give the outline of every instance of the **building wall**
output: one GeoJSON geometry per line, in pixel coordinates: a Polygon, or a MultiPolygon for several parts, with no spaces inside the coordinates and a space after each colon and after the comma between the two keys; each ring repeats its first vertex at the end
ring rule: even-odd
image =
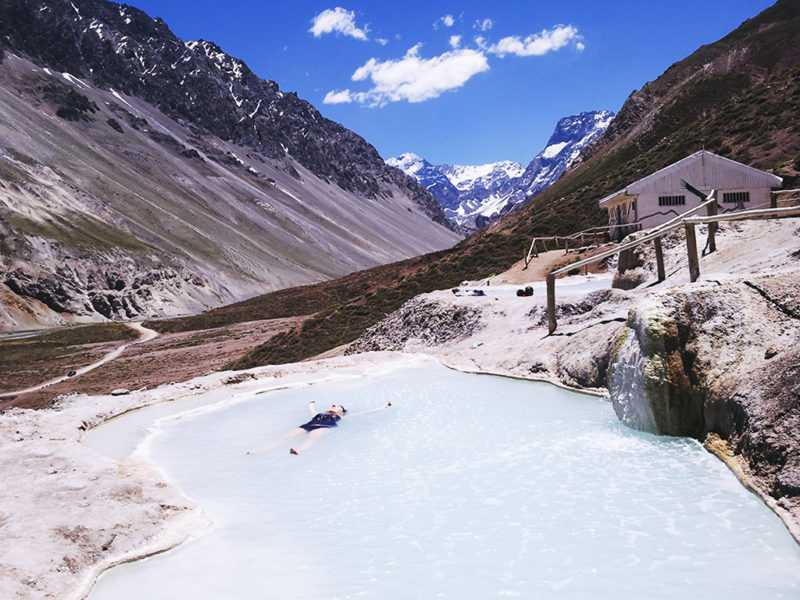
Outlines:
{"type": "MultiPolygon", "coordinates": [[[[639,218],[643,223],[642,228],[647,229],[661,224],[688,210],[698,206],[702,201],[694,195],[685,190],[680,189],[675,190],[661,191],[651,191],[640,194],[638,198],[638,210],[639,218]],[[683,195],[686,199],[686,205],[668,206],[659,206],[659,197],[668,195],[683,195]]],[[[744,209],[755,208],[769,208],[771,188],[736,188],[722,189],[718,190],[718,199],[721,212],[729,212],[737,209],[736,204],[723,204],[723,192],[740,191],[750,191],[750,202],[744,204],[744,209]]],[[[707,195],[711,190],[701,189],[707,195]]]]}
{"type": "MultiPolygon", "coordinates": [[[[706,151],[700,151],[629,185],[615,196],[608,198],[609,225],[642,221],[641,228],[646,229],[659,225],[699,205],[703,200],[684,189],[684,180],[707,195],[712,189],[719,190],[720,211],[736,210],[736,205],[723,203],[723,192],[746,191],[750,193],[750,200],[744,208],[760,208],[769,206],[771,189],[781,185],[781,179],[769,173],[752,168],[706,151]],[[685,204],[659,205],[660,196],[685,196],[685,204]],[[632,210],[633,206],[631,198],[636,198],[636,210],[632,210]],[[621,203],[621,211],[616,208],[621,203]]],[[[614,230],[621,235],[629,233],[628,228],[614,230]]]]}

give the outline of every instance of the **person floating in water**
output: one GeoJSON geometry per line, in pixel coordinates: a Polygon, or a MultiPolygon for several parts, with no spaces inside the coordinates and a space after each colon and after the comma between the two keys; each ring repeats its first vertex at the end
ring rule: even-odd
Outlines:
{"type": "MultiPolygon", "coordinates": [[[[299,426],[299,429],[304,431],[310,434],[307,440],[300,448],[304,450],[311,446],[324,430],[333,428],[338,426],[338,422],[347,414],[347,410],[341,405],[333,404],[326,412],[317,413],[315,401],[312,400],[309,404],[309,410],[313,416],[310,421],[299,426]]],[[[295,455],[299,454],[298,450],[294,448],[290,448],[290,454],[295,455]]],[[[300,431],[295,433],[300,436],[300,431]]]]}
{"type": "Polygon", "coordinates": [[[309,406],[310,410],[315,413],[309,421],[299,427],[307,432],[310,432],[319,429],[324,429],[336,427],[343,416],[347,415],[347,410],[341,405],[332,405],[330,409],[322,413],[315,412],[315,403],[313,400],[309,406]]]}
{"type": "MultiPolygon", "coordinates": [[[[329,409],[323,412],[317,412],[316,402],[312,400],[308,406],[312,418],[289,433],[276,443],[261,451],[269,450],[292,438],[305,435],[307,439],[299,446],[290,448],[289,453],[293,455],[299,455],[300,451],[306,450],[324,435],[327,430],[337,427],[339,423],[348,412],[342,405],[333,404],[329,409]]],[[[375,412],[393,406],[390,401],[384,407],[368,410],[350,416],[359,416],[375,412]]]]}

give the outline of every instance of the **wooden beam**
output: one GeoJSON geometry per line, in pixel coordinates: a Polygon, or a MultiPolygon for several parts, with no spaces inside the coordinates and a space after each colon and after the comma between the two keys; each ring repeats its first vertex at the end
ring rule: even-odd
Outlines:
{"type": "Polygon", "coordinates": [[[745,211],[719,214],[713,217],[692,217],[685,219],[685,223],[696,225],[705,224],[716,221],[721,222],[745,220],[761,218],[778,218],[795,217],[800,216],[800,206],[771,209],[757,209],[745,211]]]}
{"type": "Polygon", "coordinates": [[[555,273],[549,273],[546,280],[547,286],[547,304],[548,330],[549,334],[553,334],[557,328],[556,309],[556,304],[555,273]]]}
{"type": "Polygon", "coordinates": [[[687,250],[689,264],[690,280],[691,282],[695,282],[699,277],[700,273],[695,226],[693,223],[686,222],[685,227],[687,250]]]}
{"type": "Polygon", "coordinates": [[[666,278],[662,244],[661,237],[654,238],[655,253],[657,265],[658,282],[663,282],[666,278]]]}
{"type": "MultiPolygon", "coordinates": [[[[711,253],[716,252],[716,235],[719,226],[717,222],[711,222],[708,226],[708,252],[711,253]]],[[[707,215],[710,217],[716,216],[719,210],[719,206],[717,200],[717,192],[712,192],[714,201],[707,205],[707,215]]]]}

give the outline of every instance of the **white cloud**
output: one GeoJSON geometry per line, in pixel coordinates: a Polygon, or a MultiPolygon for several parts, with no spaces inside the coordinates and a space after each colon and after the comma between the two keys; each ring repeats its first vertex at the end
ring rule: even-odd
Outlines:
{"type": "Polygon", "coordinates": [[[560,49],[574,42],[578,50],[585,48],[577,29],[570,25],[558,25],[551,29],[546,29],[536,34],[527,35],[524,39],[519,36],[508,36],[487,48],[488,52],[502,57],[510,54],[523,57],[534,56],[541,56],[560,49]]]}
{"type": "Polygon", "coordinates": [[[442,26],[448,28],[452,27],[455,23],[455,19],[453,15],[447,14],[435,21],[433,26],[435,30],[442,26]]]}
{"type": "Polygon", "coordinates": [[[437,56],[426,58],[420,57],[421,43],[414,45],[401,58],[388,60],[372,58],[355,70],[351,78],[355,82],[370,82],[371,88],[366,91],[357,91],[346,89],[329,91],[322,102],[329,104],[360,103],[374,107],[381,107],[394,102],[417,103],[436,98],[446,92],[460,88],[476,75],[490,70],[489,59],[490,54],[502,57],[509,55],[524,57],[545,55],[573,44],[577,51],[581,52],[586,48],[578,29],[571,25],[558,25],[526,37],[508,36],[491,45],[482,35],[473,38],[477,48],[463,48],[461,35],[450,35],[449,42],[451,49],[437,56]]]}
{"type": "Polygon", "coordinates": [[[353,98],[350,90],[345,89],[340,91],[328,91],[323,100],[323,104],[342,104],[349,103],[353,102],[353,98]]]}
{"type": "Polygon", "coordinates": [[[473,27],[475,29],[484,32],[488,31],[492,29],[494,24],[492,18],[482,18],[484,19],[479,19],[474,22],[473,27]]]}
{"type": "Polygon", "coordinates": [[[312,25],[309,31],[314,37],[318,38],[325,34],[336,33],[364,41],[368,40],[368,35],[369,29],[366,25],[360,28],[355,24],[355,11],[349,11],[341,7],[336,7],[332,9],[327,9],[315,16],[312,20],[312,25]]]}
{"type": "Polygon", "coordinates": [[[375,42],[382,46],[386,46],[389,42],[390,41],[386,38],[377,38],[376,37],[375,42]]]}
{"type": "Polygon", "coordinates": [[[448,91],[460,88],[475,75],[489,70],[489,65],[486,55],[474,49],[455,49],[430,58],[424,58],[419,55],[421,44],[417,44],[408,50],[401,59],[382,61],[372,58],[354,72],[352,76],[353,82],[370,81],[373,87],[365,92],[354,92],[350,90],[332,91],[327,94],[324,100],[326,104],[357,102],[375,107],[384,106],[389,103],[404,101],[415,103],[421,102],[435,98],[448,91]]]}

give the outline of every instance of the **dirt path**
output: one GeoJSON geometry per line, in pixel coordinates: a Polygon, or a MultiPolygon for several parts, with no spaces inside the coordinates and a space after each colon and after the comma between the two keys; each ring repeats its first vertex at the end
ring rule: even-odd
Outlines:
{"type": "Polygon", "coordinates": [[[20,390],[0,393],[0,398],[13,397],[38,391],[50,386],[58,384],[68,380],[73,379],[90,372],[116,359],[128,348],[133,345],[149,341],[159,336],[159,333],[145,327],[140,323],[126,323],[126,325],[139,333],[139,338],[135,341],[124,343],[106,354],[98,360],[77,370],[73,376],[64,375],[34,386],[20,390]]]}
{"type": "Polygon", "coordinates": [[[565,265],[578,259],[580,255],[572,254],[565,254],[564,250],[551,250],[553,251],[542,252],[532,260],[526,270],[523,259],[511,266],[508,270],[488,278],[492,285],[505,284],[525,284],[545,280],[548,273],[554,269],[565,265]]]}

